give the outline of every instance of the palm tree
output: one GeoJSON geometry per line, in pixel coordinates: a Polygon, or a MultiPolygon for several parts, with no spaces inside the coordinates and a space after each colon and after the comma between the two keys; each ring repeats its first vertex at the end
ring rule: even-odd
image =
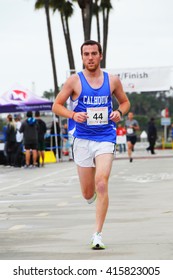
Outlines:
{"type": "Polygon", "coordinates": [[[97,32],[98,42],[101,42],[100,27],[99,12],[100,8],[99,5],[99,1],[101,0],[95,0],[95,2],[93,4],[93,15],[97,16],[96,17],[96,22],[97,32]]]}
{"type": "Polygon", "coordinates": [[[106,60],[107,46],[109,21],[109,17],[110,11],[112,8],[111,1],[109,0],[77,0],[77,1],[82,13],[83,26],[84,34],[84,39],[86,40],[90,39],[91,31],[92,16],[96,16],[97,29],[98,41],[101,42],[100,30],[99,11],[103,12],[102,13],[103,23],[103,43],[102,41],[103,49],[103,59],[101,62],[101,67],[104,68],[106,67],[106,60]]]}
{"type": "Polygon", "coordinates": [[[103,48],[103,60],[101,62],[101,67],[104,68],[106,67],[106,59],[107,47],[108,33],[109,27],[108,29],[109,25],[109,17],[110,11],[112,8],[111,1],[109,0],[101,0],[101,7],[103,19],[103,44],[102,42],[103,48]]]}
{"type": "Polygon", "coordinates": [[[50,0],[50,5],[53,9],[53,11],[54,11],[58,10],[60,13],[63,30],[66,46],[68,59],[69,63],[69,68],[74,71],[75,67],[73,52],[72,47],[70,34],[69,25],[68,19],[73,15],[73,3],[72,5],[71,1],[61,0],[50,0]]]}
{"type": "MultiPolygon", "coordinates": [[[[52,7],[54,11],[58,10],[60,12],[62,25],[66,44],[69,66],[71,70],[76,68],[75,67],[74,59],[71,41],[70,34],[68,19],[72,16],[73,12],[73,7],[72,0],[41,0],[37,0],[35,6],[36,9],[45,8],[47,23],[50,48],[54,80],[55,92],[55,96],[58,91],[58,84],[57,79],[55,62],[53,44],[51,28],[49,12],[49,8],[52,7]]],[[[94,14],[96,17],[97,29],[98,39],[99,43],[101,41],[100,30],[99,11],[102,11],[103,19],[103,59],[101,63],[101,67],[104,68],[106,67],[106,55],[107,49],[108,29],[109,17],[110,9],[112,9],[111,0],[73,0],[75,2],[77,1],[79,6],[81,10],[84,34],[84,40],[89,40],[91,35],[91,28],[92,18],[94,14]]]]}
{"type": "Polygon", "coordinates": [[[77,0],[79,6],[81,10],[82,16],[83,27],[84,35],[84,39],[85,41],[90,39],[91,31],[91,26],[93,11],[93,1],[91,0],[77,0]]]}
{"type": "Polygon", "coordinates": [[[59,90],[57,77],[56,70],[55,58],[54,54],[53,41],[52,36],[51,25],[49,11],[49,0],[37,0],[35,4],[35,9],[39,9],[44,7],[45,9],[47,24],[48,35],[49,41],[50,50],[52,65],[53,74],[54,84],[54,92],[55,98],[59,90]]]}

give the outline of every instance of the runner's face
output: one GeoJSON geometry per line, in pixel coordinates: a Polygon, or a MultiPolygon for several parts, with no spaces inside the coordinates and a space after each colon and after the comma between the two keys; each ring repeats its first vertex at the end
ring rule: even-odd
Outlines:
{"type": "Polygon", "coordinates": [[[128,117],[129,120],[132,120],[133,118],[133,113],[131,112],[129,112],[128,117]]]}
{"type": "Polygon", "coordinates": [[[99,66],[102,59],[102,54],[99,53],[98,46],[96,45],[84,45],[82,51],[82,57],[83,63],[85,67],[87,70],[92,72],[96,70],[99,66]]]}

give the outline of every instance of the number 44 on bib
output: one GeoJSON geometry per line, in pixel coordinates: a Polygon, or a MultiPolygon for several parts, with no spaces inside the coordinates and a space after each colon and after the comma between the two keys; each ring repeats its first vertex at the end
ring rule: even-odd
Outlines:
{"type": "Polygon", "coordinates": [[[87,112],[88,116],[87,123],[89,125],[101,125],[108,124],[108,107],[99,107],[97,108],[87,108],[87,112]]]}

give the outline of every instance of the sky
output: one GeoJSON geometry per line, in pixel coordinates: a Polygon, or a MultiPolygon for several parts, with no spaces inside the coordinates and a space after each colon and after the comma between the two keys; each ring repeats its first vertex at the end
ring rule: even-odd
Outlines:
{"type": "MultiPolygon", "coordinates": [[[[110,14],[107,56],[107,69],[119,68],[150,67],[173,66],[173,18],[172,14],[173,8],[173,0],[112,0],[113,8],[110,14]]],[[[17,83],[31,90],[36,94],[42,96],[43,92],[54,88],[52,68],[50,54],[45,13],[44,10],[35,11],[34,6],[36,0],[0,0],[0,91],[0,95],[17,83]]],[[[65,45],[59,13],[51,13],[51,22],[55,54],[58,82],[59,86],[63,84],[67,77],[69,69],[65,45]]],[[[82,70],[82,65],[80,51],[80,47],[84,40],[80,10],[78,6],[75,6],[74,16],[69,21],[76,68],[78,70],[82,70]]],[[[95,28],[94,20],[91,39],[97,40],[97,36],[95,28]]]]}

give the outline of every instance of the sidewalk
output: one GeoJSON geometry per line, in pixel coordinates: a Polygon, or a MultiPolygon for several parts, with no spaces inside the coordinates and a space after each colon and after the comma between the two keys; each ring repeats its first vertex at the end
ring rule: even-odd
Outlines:
{"type": "MultiPolygon", "coordinates": [[[[146,158],[150,159],[161,158],[166,158],[173,157],[173,150],[171,149],[155,149],[155,153],[153,156],[150,152],[146,151],[147,146],[148,148],[148,143],[146,142],[137,142],[135,145],[135,149],[133,153],[132,152],[132,157],[135,159],[141,159],[146,158]]],[[[128,155],[127,152],[123,153],[119,153],[117,150],[115,158],[118,159],[128,159],[128,155]]]]}

